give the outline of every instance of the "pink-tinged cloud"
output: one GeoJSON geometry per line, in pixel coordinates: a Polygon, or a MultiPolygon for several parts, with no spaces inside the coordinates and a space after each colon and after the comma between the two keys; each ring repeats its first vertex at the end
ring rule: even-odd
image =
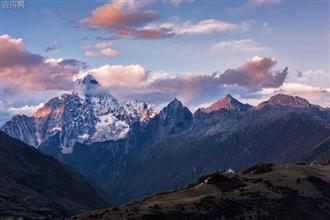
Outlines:
{"type": "Polygon", "coordinates": [[[100,6],[94,10],[90,16],[84,19],[80,20],[80,24],[86,25],[93,28],[101,28],[110,30],[121,33],[124,32],[129,32],[130,30],[143,25],[156,19],[159,16],[153,11],[139,11],[138,8],[131,4],[126,4],[122,2],[116,1],[117,2],[108,3],[100,6]]]}
{"type": "MultiPolygon", "coordinates": [[[[115,34],[116,38],[128,38],[126,37],[138,38],[153,39],[170,37],[179,35],[196,34],[208,34],[214,32],[243,32],[251,30],[251,26],[250,22],[243,22],[238,24],[215,19],[207,19],[196,22],[188,21],[181,22],[179,19],[175,18],[163,23],[155,23],[158,17],[156,12],[149,10],[142,10],[140,5],[146,5],[145,1],[113,1],[113,2],[102,5],[95,9],[90,16],[79,21],[80,25],[85,25],[91,28],[100,29],[105,29],[115,34]]],[[[184,1],[173,1],[173,3],[180,3],[184,1]]]]}
{"type": "Polygon", "coordinates": [[[220,79],[223,83],[228,84],[236,84],[240,86],[249,87],[258,87],[258,86],[262,88],[267,87],[278,87],[282,85],[287,76],[288,72],[286,67],[283,71],[273,71],[273,67],[276,65],[277,61],[273,58],[262,57],[258,56],[254,56],[253,58],[249,60],[240,67],[235,69],[227,69],[224,73],[220,75],[220,79]]]}
{"type": "Polygon", "coordinates": [[[94,45],[87,45],[82,47],[82,48],[85,52],[85,56],[95,57],[96,56],[107,57],[111,57],[118,56],[120,52],[112,48],[112,46],[111,42],[105,41],[102,42],[97,43],[94,45]]]}
{"type": "Polygon", "coordinates": [[[174,33],[172,33],[171,29],[164,28],[160,27],[161,28],[156,27],[155,28],[147,29],[138,30],[136,33],[137,37],[139,38],[152,39],[156,39],[170,37],[174,35],[174,33]]]}
{"type": "Polygon", "coordinates": [[[220,94],[224,95],[227,93],[252,93],[267,88],[277,88],[282,85],[287,75],[287,68],[281,72],[273,70],[277,62],[274,58],[260,57],[256,56],[247,61],[239,67],[234,69],[230,69],[221,74],[217,73],[211,74],[189,73],[182,73],[178,75],[170,77],[170,74],[159,74],[146,71],[141,65],[131,65],[127,66],[117,65],[113,66],[109,65],[102,66],[91,70],[90,71],[102,86],[122,97],[131,97],[140,99],[144,97],[159,97],[163,100],[164,97],[178,97],[188,104],[206,102],[214,94],[218,95],[220,94]]]}
{"type": "Polygon", "coordinates": [[[168,78],[156,79],[148,84],[148,88],[155,91],[173,94],[178,97],[179,97],[189,104],[205,101],[214,94],[238,93],[242,94],[247,93],[253,93],[253,91],[259,91],[265,88],[275,88],[281,86],[286,78],[288,72],[286,69],[281,72],[277,71],[272,71],[277,62],[274,58],[259,57],[255,56],[236,69],[230,69],[221,74],[215,73],[210,75],[186,73],[172,78],[168,78]]]}
{"type": "Polygon", "coordinates": [[[4,85],[3,89],[8,92],[14,92],[20,90],[49,90],[64,89],[62,90],[72,89],[73,86],[72,81],[72,76],[78,73],[80,69],[85,67],[85,64],[73,59],[61,59],[47,58],[40,55],[32,53],[26,50],[22,39],[16,39],[12,38],[8,35],[1,35],[0,38],[1,45],[0,49],[1,57],[1,64],[0,68],[4,85]]]}

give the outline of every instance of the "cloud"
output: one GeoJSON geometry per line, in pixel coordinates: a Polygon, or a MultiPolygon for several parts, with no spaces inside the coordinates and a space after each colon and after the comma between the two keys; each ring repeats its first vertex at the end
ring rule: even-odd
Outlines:
{"type": "Polygon", "coordinates": [[[283,1],[281,0],[247,0],[246,3],[247,4],[251,5],[260,6],[266,5],[273,4],[281,3],[283,1]]]}
{"type": "Polygon", "coordinates": [[[89,71],[103,87],[109,88],[114,87],[141,87],[143,83],[147,80],[148,76],[148,71],[147,71],[140,65],[126,65],[128,66],[120,65],[105,65],[100,67],[92,69],[89,71]]]}
{"type": "Polygon", "coordinates": [[[322,69],[309,69],[302,72],[298,72],[298,74],[297,78],[298,82],[309,85],[316,86],[326,87],[330,87],[330,73],[322,69]]]}
{"type": "Polygon", "coordinates": [[[85,52],[85,55],[87,56],[96,57],[94,56],[111,57],[117,56],[119,55],[119,51],[113,49],[112,46],[111,42],[104,41],[102,42],[97,43],[94,45],[87,45],[82,47],[82,48],[85,52]]]}
{"type": "Polygon", "coordinates": [[[147,87],[150,90],[156,91],[160,93],[166,93],[171,94],[184,100],[185,103],[190,104],[197,105],[203,102],[207,102],[227,93],[230,93],[246,97],[250,94],[265,88],[276,88],[282,85],[287,75],[287,68],[280,72],[281,71],[272,71],[277,62],[274,58],[259,57],[255,56],[236,69],[229,69],[220,74],[216,72],[212,74],[202,74],[184,73],[172,78],[168,78],[156,79],[149,83],[147,87]]]}
{"type": "Polygon", "coordinates": [[[248,22],[242,22],[241,24],[237,24],[219,20],[215,19],[206,19],[208,20],[203,20],[196,23],[189,22],[185,22],[181,24],[176,24],[172,23],[172,26],[174,31],[177,35],[186,34],[202,34],[214,32],[222,32],[233,31],[244,32],[250,30],[250,23],[248,22]]]}
{"type": "MultiPolygon", "coordinates": [[[[79,21],[80,25],[85,25],[91,28],[98,29],[106,29],[115,35],[108,38],[114,39],[130,37],[133,38],[138,38],[153,39],[170,37],[179,35],[194,34],[206,34],[214,32],[244,32],[250,30],[251,28],[250,22],[243,22],[239,24],[224,21],[216,19],[207,19],[196,22],[190,21],[181,22],[177,17],[163,23],[155,23],[159,16],[156,12],[149,10],[142,10],[143,5],[147,5],[147,1],[113,1],[113,2],[102,5],[95,9],[90,16],[79,21]]],[[[185,2],[191,2],[190,0],[186,1],[180,0],[176,0],[172,1],[165,1],[175,5],[185,2]]],[[[94,53],[88,53],[91,55],[94,53]]]]}
{"type": "Polygon", "coordinates": [[[236,84],[240,86],[249,87],[277,87],[282,85],[287,76],[288,72],[286,67],[283,71],[272,71],[273,67],[276,65],[277,61],[273,58],[262,57],[258,56],[254,56],[253,58],[249,60],[240,67],[235,69],[229,69],[224,72],[220,77],[221,81],[226,84],[236,84]]]}
{"type": "Polygon", "coordinates": [[[269,33],[273,31],[273,29],[269,23],[268,22],[264,22],[262,25],[263,29],[265,33],[269,33]]]}
{"type": "Polygon", "coordinates": [[[136,34],[138,38],[153,39],[165,38],[169,37],[174,36],[174,33],[172,33],[171,29],[164,28],[160,27],[154,27],[150,28],[142,29],[136,32],[136,34]]]}
{"type": "Polygon", "coordinates": [[[106,37],[100,36],[95,37],[96,40],[107,41],[117,39],[117,37],[115,36],[110,36],[106,37]]]}
{"type": "Polygon", "coordinates": [[[122,36],[125,31],[127,35],[131,30],[144,25],[158,18],[158,15],[153,11],[140,11],[138,5],[136,1],[115,1],[100,6],[94,10],[90,16],[84,19],[80,20],[80,24],[90,26],[88,27],[99,29],[97,28],[107,29],[117,33],[122,36]]]}
{"type": "Polygon", "coordinates": [[[166,0],[168,1],[164,1],[171,4],[175,6],[177,6],[183,3],[191,3],[195,1],[193,0],[166,0]]]}
{"type": "Polygon", "coordinates": [[[190,21],[182,22],[177,18],[173,18],[173,19],[167,22],[158,24],[149,24],[141,28],[136,31],[138,37],[143,38],[141,37],[150,38],[161,38],[174,36],[194,34],[207,34],[215,32],[245,32],[250,30],[251,26],[250,22],[243,22],[239,24],[224,21],[215,19],[210,19],[202,20],[198,22],[194,22],[190,21]]]}
{"type": "Polygon", "coordinates": [[[4,85],[1,89],[5,92],[17,92],[17,88],[25,90],[51,90],[60,89],[64,90],[73,88],[72,76],[78,73],[82,68],[86,68],[86,64],[73,59],[57,59],[44,57],[38,54],[31,53],[24,48],[24,44],[22,38],[16,39],[12,38],[8,35],[0,35],[1,46],[0,50],[2,61],[0,68],[4,85]]]}
{"type": "Polygon", "coordinates": [[[214,49],[219,50],[235,52],[253,52],[255,53],[263,51],[268,49],[267,47],[263,46],[256,42],[252,39],[243,39],[241,40],[221,41],[217,43],[214,47],[214,49]]]}
{"type": "Polygon", "coordinates": [[[44,103],[40,103],[40,104],[33,106],[27,105],[20,107],[11,107],[8,109],[8,113],[9,112],[13,115],[22,115],[31,116],[40,108],[44,106],[44,103]]]}
{"type": "Polygon", "coordinates": [[[58,42],[57,44],[56,40],[52,46],[45,47],[47,48],[43,49],[45,50],[43,51],[47,53],[52,51],[57,52],[58,50],[57,51],[58,46],[58,42]]]}
{"type": "Polygon", "coordinates": [[[102,86],[108,89],[114,94],[121,97],[139,99],[156,102],[158,96],[163,102],[166,98],[170,99],[175,97],[179,98],[189,105],[196,105],[213,100],[215,96],[217,97],[227,94],[225,93],[239,94],[246,97],[244,94],[248,94],[260,91],[265,88],[277,88],[282,85],[287,75],[287,69],[280,71],[272,71],[277,62],[274,58],[260,57],[257,56],[250,59],[238,68],[225,70],[221,75],[217,72],[212,74],[192,73],[188,72],[175,75],[169,74],[163,71],[153,72],[146,71],[141,65],[131,65],[127,66],[117,65],[105,65],[91,70],[92,75],[100,82],[102,86]]]}
{"type": "Polygon", "coordinates": [[[244,4],[234,10],[235,12],[246,11],[252,11],[256,9],[261,7],[268,6],[281,3],[284,1],[282,0],[247,0],[244,4]]]}

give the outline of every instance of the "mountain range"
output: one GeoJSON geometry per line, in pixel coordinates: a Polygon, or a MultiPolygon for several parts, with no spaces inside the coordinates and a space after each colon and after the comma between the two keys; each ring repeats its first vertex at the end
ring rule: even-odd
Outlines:
{"type": "Polygon", "coordinates": [[[84,94],[77,93],[67,94],[51,100],[31,117],[21,115],[15,116],[3,126],[2,130],[12,136],[36,147],[46,154],[50,154],[62,162],[70,165],[103,188],[116,201],[120,203],[140,198],[153,193],[182,186],[195,180],[200,176],[210,171],[226,169],[240,170],[253,164],[262,162],[285,163],[299,160],[311,153],[322,142],[330,137],[330,110],[310,103],[301,97],[278,94],[256,106],[241,103],[229,94],[208,107],[199,109],[193,113],[176,98],[157,114],[147,103],[134,101],[120,101],[100,89],[97,81],[90,75],[78,82],[84,89],[84,94]]]}

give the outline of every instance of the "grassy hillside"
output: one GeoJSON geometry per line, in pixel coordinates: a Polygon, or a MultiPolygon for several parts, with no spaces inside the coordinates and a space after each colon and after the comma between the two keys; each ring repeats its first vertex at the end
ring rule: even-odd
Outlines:
{"type": "Polygon", "coordinates": [[[84,214],[72,217],[71,220],[104,219],[283,219],[330,219],[330,166],[292,165],[287,165],[275,166],[268,164],[269,165],[255,166],[240,173],[213,173],[203,176],[196,182],[184,188],[167,192],[159,193],[139,201],[131,202],[118,208],[98,210],[84,214]]]}

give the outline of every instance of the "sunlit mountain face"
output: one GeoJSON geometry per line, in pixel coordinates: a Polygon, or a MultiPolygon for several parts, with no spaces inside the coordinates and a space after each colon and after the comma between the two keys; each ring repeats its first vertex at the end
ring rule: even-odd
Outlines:
{"type": "Polygon", "coordinates": [[[172,219],[179,218],[220,219],[246,216],[269,219],[275,206],[279,219],[284,216],[282,208],[294,202],[292,218],[310,219],[311,214],[321,210],[320,220],[330,216],[325,207],[330,207],[328,190],[329,180],[325,173],[329,167],[321,167],[330,162],[328,141],[330,136],[329,1],[249,0],[224,1],[180,0],[137,0],[67,1],[1,0],[0,65],[0,133],[4,140],[0,145],[3,151],[1,166],[9,168],[0,173],[0,182],[10,182],[9,187],[0,192],[1,218],[63,218],[96,208],[118,205],[163,191],[187,187],[169,194],[171,199],[186,191],[193,192],[186,197],[190,201],[196,201],[197,207],[178,199],[178,206],[172,207],[176,214],[161,213],[162,205],[139,208],[139,204],[147,204],[151,201],[162,201],[162,196],[151,197],[143,203],[134,202],[135,213],[130,213],[124,206],[93,215],[81,218],[109,216],[115,219],[129,216],[172,219]],[[264,194],[270,206],[262,206],[243,216],[233,215],[232,210],[239,210],[241,203],[257,204],[254,195],[264,194]],[[239,203],[231,203],[226,196],[211,196],[202,192],[221,193],[227,184],[235,186],[230,191],[239,203]],[[301,164],[288,168],[290,180],[280,180],[287,164],[301,164]],[[46,174],[48,170],[59,174],[51,185],[46,174]],[[252,166],[252,173],[234,174],[252,166]],[[94,204],[80,196],[87,192],[94,204]],[[63,187],[63,183],[73,185],[72,189],[63,187]],[[24,195],[23,199],[17,199],[18,191],[24,195]],[[231,204],[236,207],[222,211],[231,204]],[[57,198],[63,198],[66,202],[60,203],[57,198]],[[196,180],[209,172],[213,173],[196,180]],[[212,179],[210,184],[204,178],[212,179]],[[319,193],[317,198],[310,196],[319,193]],[[257,192],[250,192],[249,187],[257,192]]]}

